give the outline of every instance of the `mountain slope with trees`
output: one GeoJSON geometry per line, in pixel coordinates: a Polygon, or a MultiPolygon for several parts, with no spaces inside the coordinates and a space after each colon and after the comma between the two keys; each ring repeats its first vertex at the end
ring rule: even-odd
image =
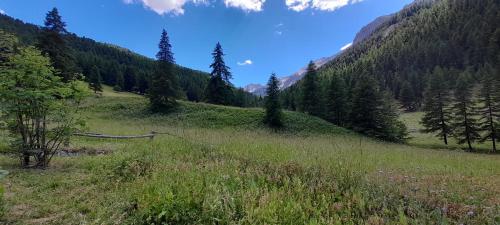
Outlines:
{"type": "MultiPolygon", "coordinates": [[[[155,70],[155,61],[124,48],[110,44],[97,42],[89,38],[84,37],[80,37],[72,33],[64,32],[63,39],[66,43],[68,47],[67,52],[74,60],[75,64],[73,69],[77,72],[86,75],[93,73],[94,66],[98,68],[103,84],[115,87],[115,90],[122,91],[135,92],[145,94],[149,88],[151,75],[155,70]]],[[[210,78],[208,73],[191,69],[177,65],[173,66],[173,73],[177,75],[182,93],[181,98],[191,101],[197,102],[204,100],[204,92],[210,78]]],[[[19,39],[21,44],[27,46],[33,46],[38,45],[39,39],[42,35],[43,29],[36,25],[30,24],[6,15],[0,14],[0,30],[13,34],[19,39]]],[[[233,105],[246,107],[247,106],[257,106],[258,102],[257,98],[239,89],[234,88],[234,100],[233,105]]]]}
{"type": "MultiPolygon", "coordinates": [[[[481,73],[487,67],[494,67],[488,71],[498,71],[500,55],[500,2],[493,0],[476,1],[470,0],[417,0],[399,12],[379,20],[362,39],[330,62],[318,69],[319,96],[323,97],[322,112],[318,114],[326,119],[332,114],[330,106],[339,99],[329,99],[331,80],[341,78],[345,84],[345,90],[348,94],[347,98],[350,102],[354,101],[356,89],[359,82],[364,80],[368,77],[373,78],[375,86],[389,99],[393,98],[402,103],[403,109],[407,111],[421,110],[425,99],[425,91],[431,78],[442,72],[444,82],[443,86],[448,87],[445,91],[454,96],[452,92],[457,88],[458,77],[466,71],[470,73],[469,85],[476,86],[485,75],[481,73]]],[[[287,89],[281,96],[285,108],[292,110],[301,110],[300,106],[304,104],[301,94],[306,87],[306,82],[302,81],[287,89]]],[[[348,128],[355,128],[353,118],[346,118],[342,121],[348,128]]],[[[352,115],[356,115],[351,106],[347,106],[352,115]]]]}

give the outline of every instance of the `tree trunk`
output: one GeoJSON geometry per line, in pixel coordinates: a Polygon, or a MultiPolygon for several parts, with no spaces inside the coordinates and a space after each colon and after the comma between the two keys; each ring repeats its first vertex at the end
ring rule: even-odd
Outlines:
{"type": "Polygon", "coordinates": [[[474,151],[471,144],[471,140],[469,127],[467,113],[465,110],[467,109],[464,107],[465,108],[464,111],[465,112],[464,117],[464,123],[466,136],[468,147],[470,152],[473,152],[474,151]]]}
{"type": "Polygon", "coordinates": [[[489,116],[489,122],[491,131],[492,147],[493,152],[496,152],[496,134],[495,125],[493,119],[493,115],[491,106],[491,102],[488,106],[489,116]]]}
{"type": "Polygon", "coordinates": [[[24,153],[23,156],[23,167],[28,167],[30,164],[30,155],[28,153],[24,153]]]}

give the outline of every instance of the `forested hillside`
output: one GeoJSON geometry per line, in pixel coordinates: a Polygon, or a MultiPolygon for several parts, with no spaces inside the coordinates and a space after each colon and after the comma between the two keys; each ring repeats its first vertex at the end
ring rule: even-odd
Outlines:
{"type": "MultiPolygon", "coordinates": [[[[447,79],[450,83],[454,83],[460,72],[467,70],[476,71],[486,63],[493,65],[498,65],[500,42],[500,2],[495,0],[443,0],[439,1],[417,1],[394,15],[379,27],[369,38],[348,50],[320,70],[321,85],[327,86],[326,79],[336,75],[346,77],[352,88],[358,77],[367,74],[375,77],[381,86],[390,91],[397,100],[401,97],[401,90],[405,83],[409,83],[415,95],[414,101],[418,104],[422,103],[424,90],[428,79],[435,67],[440,67],[449,71],[447,79]]],[[[288,108],[294,108],[297,103],[296,95],[285,100],[288,108]]]]}
{"type": "MultiPolygon", "coordinates": [[[[146,93],[150,84],[150,76],[154,70],[154,60],[135,53],[127,49],[114,45],[97,42],[89,38],[81,37],[69,32],[64,38],[65,38],[72,55],[76,62],[76,71],[85,75],[89,74],[93,67],[97,66],[103,83],[114,87],[119,90],[133,92],[146,93]]],[[[205,72],[195,70],[180,66],[175,66],[174,72],[179,78],[179,84],[184,93],[184,98],[190,101],[202,101],[205,94],[204,91],[209,79],[209,74],[205,72]]],[[[0,14],[0,30],[16,35],[23,45],[36,45],[42,29],[36,25],[25,23],[20,20],[12,18],[6,15],[0,14]]],[[[235,89],[235,101],[233,105],[242,106],[256,106],[259,99],[239,89],[235,89]]],[[[155,46],[158,43],[150,43],[155,46]]]]}
{"type": "MultiPolygon", "coordinates": [[[[338,109],[332,106],[340,101],[349,103],[341,106],[344,116],[341,122],[352,128],[356,112],[355,105],[357,92],[362,90],[358,87],[368,79],[372,79],[380,95],[399,100],[404,110],[413,111],[422,109],[425,101],[425,92],[430,80],[438,74],[444,76],[441,86],[447,88],[446,92],[453,92],[458,86],[457,79],[463,74],[468,88],[472,88],[487,76],[495,74],[499,67],[500,37],[500,2],[495,0],[417,0],[399,12],[379,20],[367,37],[344,52],[329,63],[320,68],[317,73],[318,95],[320,108],[314,113],[326,119],[337,120],[334,115],[338,109]],[[333,88],[338,89],[339,81],[345,93],[338,100],[338,94],[333,88]]],[[[307,81],[301,81],[284,92],[282,98],[285,107],[289,109],[305,111],[303,99],[307,81]]],[[[374,100],[364,99],[369,102],[374,100]]]]}

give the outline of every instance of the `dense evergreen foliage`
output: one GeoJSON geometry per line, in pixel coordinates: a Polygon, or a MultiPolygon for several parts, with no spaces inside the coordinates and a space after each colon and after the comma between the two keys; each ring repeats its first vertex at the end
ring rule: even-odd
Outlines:
{"type": "Polygon", "coordinates": [[[370,77],[366,77],[358,82],[353,91],[352,108],[350,118],[352,127],[355,131],[384,140],[399,142],[403,142],[406,137],[406,128],[402,122],[398,121],[398,115],[396,107],[383,91],[379,90],[376,85],[375,80],[370,77]]]}
{"type": "MultiPolygon", "coordinates": [[[[446,141],[452,130],[449,126],[451,116],[446,108],[451,106],[449,96],[456,85],[459,74],[467,70],[471,71],[471,85],[480,78],[477,72],[485,64],[498,65],[500,54],[500,18],[497,14],[500,10],[500,2],[495,0],[476,1],[472,0],[437,0],[433,1],[416,1],[397,13],[390,16],[382,23],[364,40],[355,44],[330,62],[318,69],[318,99],[322,102],[319,116],[339,124],[339,121],[331,120],[336,109],[331,104],[331,95],[337,88],[329,84],[332,77],[340,77],[346,85],[347,98],[354,104],[344,108],[350,111],[349,116],[341,121],[344,127],[356,128],[356,117],[363,119],[356,108],[356,87],[368,77],[374,78],[374,89],[389,93],[383,95],[384,101],[391,102],[391,98],[397,99],[405,111],[425,110],[426,114],[426,132],[435,132],[446,141]],[[442,90],[429,90],[428,99],[424,101],[427,84],[434,83],[435,68],[441,68],[442,90]],[[438,92],[442,94],[441,99],[431,99],[430,92],[438,92]]],[[[283,107],[292,110],[300,110],[301,100],[303,100],[303,90],[312,83],[305,78],[282,93],[283,107]]]]}
{"type": "Polygon", "coordinates": [[[476,110],[472,92],[471,78],[469,72],[463,72],[457,81],[456,86],[454,90],[454,103],[452,107],[453,115],[453,119],[451,125],[453,133],[459,144],[467,143],[467,145],[470,151],[473,151],[472,143],[480,139],[479,128],[477,117],[477,112],[476,110]]]}
{"type": "Polygon", "coordinates": [[[416,97],[410,83],[408,81],[404,81],[402,85],[399,98],[402,105],[405,110],[410,112],[415,111],[417,107],[416,98],[416,97]]]}
{"type": "Polygon", "coordinates": [[[300,109],[304,112],[313,115],[317,116],[321,115],[321,106],[319,92],[320,92],[318,82],[318,76],[315,65],[312,60],[308,65],[306,74],[303,79],[303,82],[301,94],[301,105],[300,109]]]}
{"type": "Polygon", "coordinates": [[[265,106],[266,112],[264,120],[265,123],[274,128],[278,128],[283,126],[282,115],[281,104],[280,106],[279,95],[280,92],[279,87],[279,81],[274,73],[273,73],[268,81],[265,102],[265,106]]]}
{"type": "Polygon", "coordinates": [[[350,106],[348,96],[347,88],[343,78],[337,76],[332,76],[328,89],[328,95],[326,100],[327,114],[327,120],[339,126],[345,126],[347,123],[349,118],[350,106]]]}
{"type": "Polygon", "coordinates": [[[230,80],[232,79],[232,75],[229,70],[231,69],[225,64],[224,59],[224,55],[222,47],[219,42],[218,42],[212,54],[214,62],[209,67],[212,68],[211,76],[213,77],[216,76],[221,77],[223,81],[224,81],[228,84],[230,84],[230,80]]]}
{"type": "MultiPolygon", "coordinates": [[[[74,64],[71,71],[87,76],[93,67],[97,66],[101,75],[103,84],[111,86],[118,91],[123,91],[136,92],[141,94],[145,94],[149,88],[151,76],[156,71],[155,61],[149,58],[142,56],[123,48],[113,45],[104,43],[100,43],[88,38],[83,37],[79,37],[75,34],[65,32],[60,35],[68,47],[68,59],[73,59],[74,64]]],[[[210,77],[208,73],[194,70],[177,65],[174,65],[172,69],[174,74],[178,77],[179,84],[181,91],[179,98],[197,102],[205,99],[205,90],[210,77]]],[[[29,24],[0,13],[0,30],[10,33],[18,37],[21,44],[26,45],[37,45],[45,30],[35,25],[29,24]]],[[[231,104],[243,107],[254,107],[262,104],[259,98],[248,93],[237,90],[233,92],[238,92],[232,100],[231,104]]]]}
{"type": "Polygon", "coordinates": [[[73,55],[71,53],[71,49],[67,45],[66,41],[63,36],[63,35],[67,34],[65,21],[64,23],[57,9],[58,8],[53,8],[50,12],[47,13],[43,28],[39,38],[38,44],[38,48],[41,49],[43,54],[49,55],[51,60],[54,67],[59,73],[63,80],[67,82],[73,79],[75,75],[74,74],[75,72],[73,55]]]}
{"type": "Polygon", "coordinates": [[[89,88],[95,92],[93,93],[102,92],[102,83],[101,85],[102,79],[99,70],[95,65],[91,70],[88,77],[89,88]]]}
{"type": "Polygon", "coordinates": [[[151,86],[148,94],[150,101],[151,108],[153,112],[164,112],[171,109],[177,105],[176,99],[179,95],[179,88],[178,79],[173,72],[173,68],[175,61],[171,50],[171,46],[167,32],[163,30],[159,44],[159,51],[156,56],[157,58],[156,67],[151,80],[151,86]]]}
{"type": "Polygon", "coordinates": [[[213,104],[230,105],[233,100],[233,94],[231,85],[229,80],[232,76],[229,70],[229,67],[226,66],[223,58],[224,56],[223,50],[220,44],[221,43],[217,43],[215,48],[212,54],[214,62],[209,66],[212,68],[211,77],[205,91],[205,101],[213,104]]]}
{"type": "Polygon", "coordinates": [[[496,141],[500,138],[500,77],[499,71],[495,71],[490,65],[486,65],[485,67],[480,70],[481,76],[481,89],[479,98],[480,127],[480,128],[484,133],[480,141],[483,142],[490,140],[492,143],[492,150],[497,151],[496,141]]]}
{"type": "MultiPolygon", "coordinates": [[[[437,66],[450,70],[464,71],[471,67],[476,70],[486,63],[495,64],[499,54],[500,39],[500,18],[497,14],[500,10],[500,2],[493,0],[476,1],[472,0],[438,0],[436,1],[417,1],[391,17],[388,21],[383,24],[365,41],[355,45],[320,70],[323,77],[327,77],[335,74],[349,75],[358,74],[370,74],[376,78],[380,86],[390,91],[398,99],[403,96],[401,92],[406,82],[410,85],[415,97],[414,102],[418,105],[422,102],[424,89],[428,79],[427,75],[437,66]]],[[[445,79],[450,81],[452,86],[458,76],[451,74],[445,79]]]]}
{"type": "Polygon", "coordinates": [[[450,122],[451,120],[451,113],[449,107],[451,103],[450,95],[449,91],[450,91],[444,78],[444,72],[440,67],[436,67],[430,78],[427,88],[424,94],[424,102],[423,106],[424,116],[422,119],[422,124],[425,128],[422,132],[431,133],[436,133],[439,138],[443,140],[446,145],[448,145],[448,139],[451,134],[450,122]]]}

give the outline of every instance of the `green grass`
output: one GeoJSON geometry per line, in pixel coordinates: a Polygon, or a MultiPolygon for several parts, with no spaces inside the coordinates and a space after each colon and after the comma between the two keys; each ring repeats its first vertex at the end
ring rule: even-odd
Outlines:
{"type": "Polygon", "coordinates": [[[57,157],[50,168],[42,171],[18,169],[18,159],[0,154],[0,165],[11,173],[4,181],[6,213],[3,219],[6,224],[251,224],[492,224],[500,223],[500,156],[472,154],[462,152],[424,149],[419,147],[380,142],[356,135],[318,119],[297,113],[286,112],[287,128],[277,133],[264,127],[261,122],[263,111],[259,109],[243,109],[182,102],[178,110],[165,115],[155,115],[148,112],[146,100],[137,96],[127,96],[107,91],[102,98],[90,98],[82,114],[88,117],[88,131],[110,134],[141,134],[153,131],[167,132],[173,135],[161,135],[152,140],[132,140],[124,141],[75,138],[69,148],[82,151],[82,155],[74,157],[57,157]],[[103,155],[87,155],[92,150],[100,150],[103,155]]]}

